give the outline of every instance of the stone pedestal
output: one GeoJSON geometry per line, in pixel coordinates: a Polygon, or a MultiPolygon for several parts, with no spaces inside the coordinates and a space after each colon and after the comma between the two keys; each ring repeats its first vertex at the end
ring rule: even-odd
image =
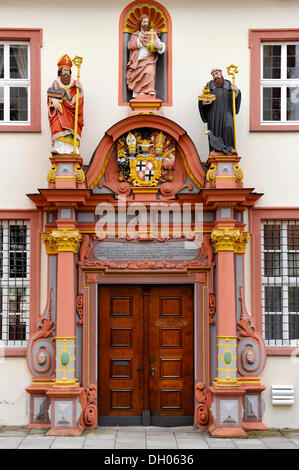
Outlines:
{"type": "Polygon", "coordinates": [[[47,433],[47,435],[51,435],[78,436],[82,434],[83,428],[78,425],[79,420],[82,410],[79,398],[83,390],[82,388],[78,387],[76,388],[53,388],[48,390],[47,395],[50,401],[49,412],[51,428],[47,433]]]}
{"type": "Polygon", "coordinates": [[[132,116],[137,115],[144,114],[163,115],[161,109],[162,104],[162,100],[156,99],[155,95],[139,95],[135,98],[131,99],[129,103],[131,109],[129,115],[132,116]]]}
{"type": "Polygon", "coordinates": [[[52,189],[61,189],[68,188],[73,189],[86,187],[85,179],[85,175],[83,169],[83,162],[82,158],[80,154],[55,154],[50,157],[50,159],[52,166],[51,170],[49,170],[47,175],[48,187],[52,189]]]}
{"type": "Polygon", "coordinates": [[[214,152],[208,158],[207,162],[209,169],[207,173],[207,181],[206,188],[215,188],[219,189],[230,188],[243,188],[243,172],[239,166],[240,157],[236,155],[226,155],[214,152]]]}

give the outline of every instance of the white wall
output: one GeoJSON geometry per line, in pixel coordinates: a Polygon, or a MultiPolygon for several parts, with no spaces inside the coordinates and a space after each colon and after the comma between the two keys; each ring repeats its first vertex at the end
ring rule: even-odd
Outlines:
{"type": "Polygon", "coordinates": [[[262,396],[265,402],[265,411],[263,419],[264,424],[270,428],[294,428],[298,429],[299,423],[299,376],[298,372],[299,364],[299,357],[272,357],[267,358],[266,366],[260,377],[262,384],[266,386],[266,390],[262,392],[262,396]],[[271,390],[271,385],[293,385],[295,392],[295,404],[290,406],[282,405],[272,405],[271,390]]]}
{"type": "MultiPolygon", "coordinates": [[[[208,153],[207,137],[203,134],[206,128],[200,119],[197,106],[197,97],[210,77],[210,68],[216,65],[222,67],[226,77],[226,67],[232,63],[238,65],[237,84],[242,92],[242,105],[237,121],[237,140],[239,153],[242,157],[240,165],[245,174],[245,185],[265,194],[256,205],[269,206],[298,206],[298,133],[249,133],[249,92],[250,52],[248,46],[248,29],[253,28],[281,28],[298,27],[299,4],[297,0],[282,1],[278,0],[232,0],[207,2],[203,0],[166,0],[161,2],[168,10],[172,18],[173,28],[173,107],[164,107],[164,115],[181,125],[187,132],[195,144],[201,159],[206,160],[208,153]]],[[[46,175],[50,167],[50,134],[48,126],[46,103],[46,91],[56,77],[57,70],[56,61],[64,53],[83,56],[81,79],[85,92],[85,125],[82,138],[81,153],[86,164],[108,128],[128,115],[128,108],[118,106],[118,27],[119,17],[123,9],[129,2],[121,0],[50,0],[10,0],[0,0],[1,27],[43,28],[43,45],[41,50],[42,110],[42,133],[0,133],[0,148],[2,160],[2,175],[0,190],[0,208],[19,208],[34,207],[25,194],[37,192],[37,188],[47,187],[46,175]]],[[[9,358],[0,367],[0,423],[20,424],[26,422],[25,403],[26,399],[24,389],[30,382],[24,358],[9,358]]],[[[297,368],[287,358],[270,357],[261,378],[268,387],[275,382],[298,380],[297,368]]],[[[265,423],[271,426],[287,425],[290,421],[294,427],[299,427],[299,404],[289,409],[274,410],[267,404],[265,423]]],[[[44,286],[46,264],[43,258],[42,269],[44,286]]],[[[42,287],[41,310],[45,299],[45,287],[42,287]]],[[[248,279],[247,284],[248,305],[250,303],[250,284],[248,279]]],[[[264,394],[268,402],[269,388],[264,394]]]]}
{"type": "Polygon", "coordinates": [[[0,357],[0,425],[21,425],[28,424],[29,421],[28,408],[29,395],[25,392],[25,388],[31,383],[31,378],[26,365],[26,359],[23,357],[16,358],[10,357],[6,358],[0,357]]]}

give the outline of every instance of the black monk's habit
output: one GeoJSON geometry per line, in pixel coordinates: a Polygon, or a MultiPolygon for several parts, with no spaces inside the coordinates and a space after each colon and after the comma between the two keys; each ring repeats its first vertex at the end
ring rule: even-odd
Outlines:
{"type": "MultiPolygon", "coordinates": [[[[221,87],[216,87],[212,79],[208,84],[208,85],[212,94],[216,95],[216,100],[210,104],[204,105],[202,101],[198,101],[200,114],[203,121],[208,124],[208,129],[212,132],[215,137],[221,137],[229,152],[235,147],[234,140],[234,131],[232,95],[232,91],[231,82],[228,80],[224,80],[224,85],[221,87]]],[[[239,89],[239,92],[235,99],[236,101],[236,113],[239,112],[241,100],[241,93],[239,89]]],[[[210,147],[210,152],[214,149],[210,147]]]]}

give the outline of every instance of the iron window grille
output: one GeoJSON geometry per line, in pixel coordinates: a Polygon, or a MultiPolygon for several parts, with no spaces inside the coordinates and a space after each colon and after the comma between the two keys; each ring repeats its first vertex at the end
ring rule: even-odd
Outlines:
{"type": "Polygon", "coordinates": [[[29,318],[30,296],[30,222],[21,220],[15,221],[2,220],[0,223],[0,339],[3,343],[5,347],[24,347],[29,337],[29,318]]]}
{"type": "Polygon", "coordinates": [[[291,221],[276,220],[274,221],[263,221],[261,231],[262,263],[261,261],[262,277],[262,297],[263,319],[263,332],[264,338],[268,347],[299,347],[299,221],[291,221]]]}

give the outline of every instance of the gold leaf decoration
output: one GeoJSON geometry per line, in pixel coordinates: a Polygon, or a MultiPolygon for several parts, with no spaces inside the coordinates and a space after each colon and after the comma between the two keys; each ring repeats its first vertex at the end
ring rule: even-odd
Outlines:
{"type": "Polygon", "coordinates": [[[138,20],[142,14],[147,15],[150,19],[151,24],[151,28],[160,32],[161,33],[167,32],[167,21],[163,13],[157,8],[151,5],[146,4],[142,4],[135,7],[134,9],[130,10],[125,18],[123,32],[128,33],[132,33],[137,30],[137,26],[138,20]]]}

